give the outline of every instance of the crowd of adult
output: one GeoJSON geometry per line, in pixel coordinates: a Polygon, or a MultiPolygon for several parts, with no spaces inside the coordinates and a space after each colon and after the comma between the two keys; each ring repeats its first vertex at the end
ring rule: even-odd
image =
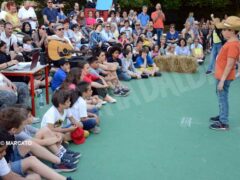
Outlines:
{"type": "MultiPolygon", "coordinates": [[[[41,121],[41,128],[37,129],[32,126],[33,119],[29,105],[28,79],[9,79],[0,73],[0,140],[4,142],[17,140],[23,142],[30,142],[30,144],[12,145],[0,144],[0,177],[7,179],[19,178],[36,179],[67,179],[56,172],[70,172],[77,169],[80,153],[71,151],[67,146],[68,142],[72,141],[76,144],[81,144],[90,133],[97,134],[101,132],[99,111],[104,104],[117,102],[114,96],[127,96],[131,92],[129,88],[123,85],[121,81],[162,76],[153,59],[159,56],[190,56],[195,58],[197,63],[202,64],[207,53],[211,52],[211,61],[206,74],[211,74],[214,70],[216,57],[225,40],[216,24],[221,21],[212,14],[210,20],[196,20],[192,11],[184,24],[182,31],[178,31],[174,24],[170,24],[169,29],[165,29],[164,24],[166,17],[160,3],[156,4],[155,11],[149,14],[147,6],[142,6],[142,12],[121,10],[119,4],[113,4],[108,13],[108,18],[101,16],[102,12],[91,9],[87,11],[81,10],[78,3],[74,3],[74,8],[68,12],[64,10],[64,5],[57,1],[47,0],[46,7],[42,9],[42,17],[36,17],[35,8],[36,4],[27,0],[21,5],[17,5],[14,1],[2,2],[0,17],[0,70],[5,69],[24,60],[35,50],[41,50],[43,61],[50,64],[52,74],[50,80],[52,92],[52,106],[44,115],[41,121]],[[48,45],[51,40],[67,44],[76,52],[69,58],[60,57],[56,62],[49,57],[48,45]],[[53,164],[50,168],[37,159],[43,159],[53,164]],[[39,23],[40,18],[44,19],[43,24],[39,23]]],[[[44,77],[35,77],[35,89],[45,86],[44,77]]],[[[94,2],[89,4],[94,7],[94,2]]]]}

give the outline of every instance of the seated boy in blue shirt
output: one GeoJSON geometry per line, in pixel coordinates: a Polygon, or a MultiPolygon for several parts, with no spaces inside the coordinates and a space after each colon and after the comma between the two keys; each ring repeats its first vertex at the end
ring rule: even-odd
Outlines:
{"type": "Polygon", "coordinates": [[[149,76],[161,76],[161,72],[160,74],[159,69],[154,62],[152,58],[148,55],[149,51],[150,50],[146,47],[145,47],[140,51],[140,55],[137,57],[135,65],[136,69],[140,72],[149,76]]]}
{"type": "Polygon", "coordinates": [[[70,72],[70,64],[68,60],[66,59],[62,59],[58,61],[59,68],[54,75],[51,83],[51,87],[52,91],[54,91],[59,87],[60,87],[63,82],[66,78],[68,72],[70,72]]]}

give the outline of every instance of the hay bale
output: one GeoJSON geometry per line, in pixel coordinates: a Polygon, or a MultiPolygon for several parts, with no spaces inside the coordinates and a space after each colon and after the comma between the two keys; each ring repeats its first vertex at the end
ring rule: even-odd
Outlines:
{"type": "Polygon", "coordinates": [[[159,66],[160,71],[172,72],[185,73],[195,73],[197,70],[198,66],[197,59],[193,57],[189,56],[178,56],[173,55],[169,56],[156,56],[154,60],[157,66],[158,68],[159,66]]]}

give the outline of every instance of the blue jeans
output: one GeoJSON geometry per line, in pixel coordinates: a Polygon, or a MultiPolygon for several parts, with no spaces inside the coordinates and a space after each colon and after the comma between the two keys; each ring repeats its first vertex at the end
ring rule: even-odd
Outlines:
{"type": "Polygon", "coordinates": [[[160,39],[162,35],[163,31],[163,29],[161,28],[157,28],[159,29],[155,29],[155,30],[157,34],[157,44],[160,45],[160,39]]]}
{"type": "Polygon", "coordinates": [[[219,52],[222,46],[222,45],[221,41],[220,43],[213,43],[211,54],[211,56],[210,63],[208,67],[208,71],[214,71],[216,59],[219,52]]]}
{"type": "Polygon", "coordinates": [[[118,74],[118,76],[119,80],[128,81],[132,80],[131,79],[131,76],[126,72],[122,72],[118,74]]]}
{"type": "Polygon", "coordinates": [[[219,85],[219,80],[217,80],[216,85],[216,91],[218,99],[219,107],[219,118],[221,123],[224,124],[228,124],[229,107],[228,98],[228,94],[231,81],[232,80],[225,80],[223,89],[222,91],[218,91],[217,89],[218,83],[219,85]]]}

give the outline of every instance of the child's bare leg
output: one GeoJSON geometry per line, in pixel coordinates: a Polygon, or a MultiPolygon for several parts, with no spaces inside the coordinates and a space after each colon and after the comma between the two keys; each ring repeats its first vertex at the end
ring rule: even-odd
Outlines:
{"type": "Polygon", "coordinates": [[[27,180],[41,180],[41,176],[37,174],[33,173],[29,173],[25,178],[27,180]]]}
{"type": "Polygon", "coordinates": [[[23,158],[26,154],[27,154],[31,152],[34,155],[41,159],[43,159],[51,162],[55,164],[59,164],[61,163],[61,159],[56,156],[49,151],[45,148],[38,144],[33,141],[31,141],[31,145],[29,145],[26,143],[27,145],[23,144],[25,145],[18,146],[19,153],[20,153],[23,158]]]}
{"type": "Polygon", "coordinates": [[[46,179],[52,180],[56,180],[56,179],[60,180],[64,180],[67,179],[63,176],[57,173],[46,165],[44,164],[39,160],[35,157],[33,156],[31,156],[22,160],[22,164],[23,172],[32,171],[38,174],[42,177],[46,179]]]}
{"type": "MultiPolygon", "coordinates": [[[[46,127],[41,129],[37,132],[37,133],[35,137],[39,139],[47,139],[52,138],[57,136],[48,128],[46,127]]],[[[57,143],[49,145],[40,144],[40,145],[45,146],[52,152],[55,154],[57,154],[59,150],[59,145],[58,147],[57,143]]],[[[58,141],[58,144],[60,144],[62,140],[62,138],[59,143],[58,141]]]]}
{"type": "Polygon", "coordinates": [[[65,133],[64,136],[64,141],[71,141],[72,140],[71,137],[70,133],[65,133]]]}

